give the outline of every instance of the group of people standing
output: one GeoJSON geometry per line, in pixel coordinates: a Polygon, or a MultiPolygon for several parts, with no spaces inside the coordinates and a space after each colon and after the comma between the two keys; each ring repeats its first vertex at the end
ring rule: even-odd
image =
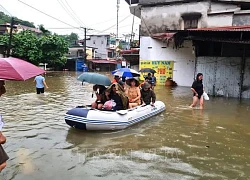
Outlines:
{"type": "MultiPolygon", "coordinates": [[[[111,86],[107,88],[103,86],[99,85],[95,85],[93,86],[93,90],[95,93],[97,98],[95,102],[92,103],[92,108],[112,110],[121,110],[130,109],[143,104],[147,105],[151,104],[153,107],[156,100],[156,96],[153,90],[153,86],[154,87],[156,83],[153,84],[149,82],[149,78],[145,78],[145,81],[140,85],[139,81],[135,78],[131,78],[126,80],[125,79],[118,76],[115,76],[111,86]],[[114,106],[107,106],[107,103],[110,103],[110,101],[114,101],[114,106]]],[[[150,78],[151,82],[153,81],[150,78]]]]}

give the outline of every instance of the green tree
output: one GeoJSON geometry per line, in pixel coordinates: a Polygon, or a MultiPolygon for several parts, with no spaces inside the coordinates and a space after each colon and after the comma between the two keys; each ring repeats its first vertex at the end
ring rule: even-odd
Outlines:
{"type": "Polygon", "coordinates": [[[44,34],[42,35],[51,35],[51,32],[49,30],[45,29],[44,25],[40,25],[38,26],[39,30],[44,34]]]}
{"type": "Polygon", "coordinates": [[[43,61],[49,64],[54,67],[63,65],[66,63],[66,59],[65,54],[69,53],[68,52],[68,45],[66,41],[61,37],[60,37],[57,35],[51,35],[47,36],[43,36],[39,39],[40,43],[39,42],[42,53],[43,61]]]}
{"type": "MultiPolygon", "coordinates": [[[[30,31],[23,31],[17,34],[13,34],[12,47],[13,45],[11,56],[20,58],[28,61],[36,65],[40,63],[48,63],[50,67],[55,67],[64,65],[66,63],[66,59],[65,54],[69,53],[68,52],[68,45],[66,41],[62,38],[57,35],[55,35],[37,36],[37,35],[30,31]]],[[[7,34],[5,35],[0,36],[0,44],[4,45],[8,45],[8,40],[9,38],[7,34]]]]}
{"type": "Polygon", "coordinates": [[[41,61],[43,57],[42,58],[42,53],[41,46],[39,40],[39,39],[35,34],[30,31],[23,31],[21,32],[13,35],[13,41],[12,56],[27,60],[28,61],[34,64],[38,65],[41,61]]]}
{"type": "MultiPolygon", "coordinates": [[[[0,12],[0,24],[10,23],[11,21],[11,17],[7,15],[2,12],[0,12]]],[[[34,23],[32,22],[22,20],[15,17],[16,24],[19,24],[30,27],[35,28],[34,23]]]]}
{"type": "Polygon", "coordinates": [[[61,37],[66,41],[67,41],[69,46],[76,44],[76,40],[77,42],[79,38],[78,34],[74,33],[69,34],[71,35],[58,35],[61,37]]]}

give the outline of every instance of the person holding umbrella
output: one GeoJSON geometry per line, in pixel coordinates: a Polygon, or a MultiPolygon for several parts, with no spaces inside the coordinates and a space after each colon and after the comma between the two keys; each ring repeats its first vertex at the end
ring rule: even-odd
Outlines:
{"type": "MultiPolygon", "coordinates": [[[[2,118],[0,114],[0,173],[6,166],[6,162],[9,158],[5,151],[4,150],[2,146],[2,143],[3,145],[6,141],[6,138],[2,133],[1,131],[3,126],[3,123],[1,118],[2,118]]],[[[5,84],[4,80],[0,80],[0,96],[1,98],[2,94],[6,93],[5,84]]]]}
{"type": "Polygon", "coordinates": [[[1,144],[4,144],[6,142],[6,138],[2,133],[0,130],[0,172],[5,168],[7,164],[6,165],[6,161],[10,158],[8,156],[4,150],[1,144]]]}
{"type": "Polygon", "coordinates": [[[155,76],[154,77],[154,73],[152,73],[151,82],[151,87],[153,91],[154,89],[154,88],[156,85],[157,80],[155,76]]]}
{"type": "MultiPolygon", "coordinates": [[[[5,80],[24,81],[34,77],[39,74],[43,74],[45,71],[38,67],[28,62],[21,59],[9,57],[10,58],[0,58],[0,96],[6,92],[4,79],[5,80]]],[[[6,166],[6,162],[9,158],[5,151],[3,149],[1,144],[3,144],[6,142],[6,138],[2,133],[1,131],[4,124],[0,115],[0,173],[6,166]]]]}

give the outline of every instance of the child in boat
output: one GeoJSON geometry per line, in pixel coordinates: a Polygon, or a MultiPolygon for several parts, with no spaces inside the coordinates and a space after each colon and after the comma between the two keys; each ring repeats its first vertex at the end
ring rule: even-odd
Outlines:
{"type": "Polygon", "coordinates": [[[141,95],[142,103],[147,105],[151,104],[153,107],[156,100],[156,96],[153,90],[151,90],[151,85],[147,82],[146,81],[142,87],[141,91],[141,95]]]}
{"type": "Polygon", "coordinates": [[[102,109],[102,108],[104,104],[107,100],[105,94],[106,87],[101,85],[94,85],[93,88],[94,93],[95,91],[96,97],[97,98],[91,105],[91,107],[95,109],[97,108],[98,109],[102,109]]]}

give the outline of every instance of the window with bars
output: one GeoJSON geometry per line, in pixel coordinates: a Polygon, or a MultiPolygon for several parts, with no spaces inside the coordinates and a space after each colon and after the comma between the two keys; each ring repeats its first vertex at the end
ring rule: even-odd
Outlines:
{"type": "Polygon", "coordinates": [[[192,13],[185,13],[181,15],[182,18],[184,22],[184,27],[185,31],[187,29],[193,29],[198,28],[198,24],[200,17],[201,19],[202,14],[198,12],[194,12],[192,13]]]}
{"type": "Polygon", "coordinates": [[[187,29],[193,29],[198,28],[198,19],[188,19],[184,20],[184,27],[185,31],[187,29]]]}

